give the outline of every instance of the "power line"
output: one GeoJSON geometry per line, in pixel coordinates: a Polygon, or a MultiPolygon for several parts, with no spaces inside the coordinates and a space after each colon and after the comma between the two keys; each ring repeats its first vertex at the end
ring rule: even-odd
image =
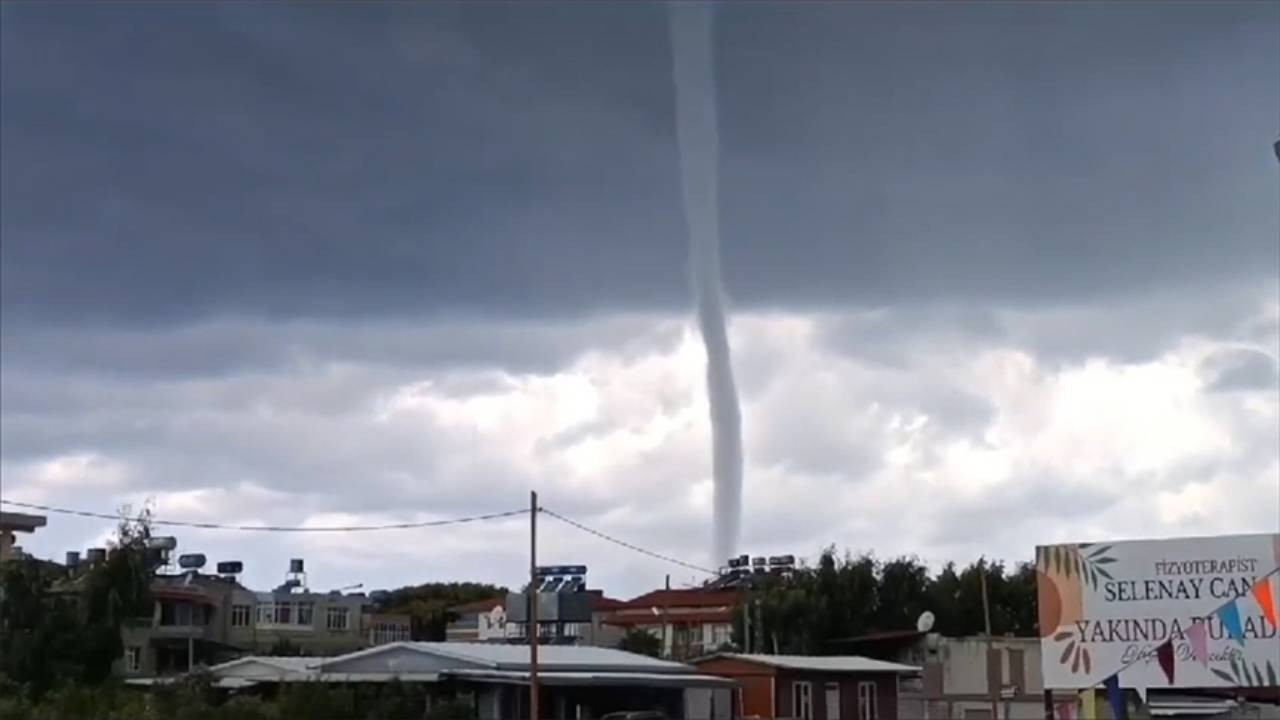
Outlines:
{"type": "MultiPolygon", "coordinates": [[[[455,518],[379,525],[327,526],[279,526],[245,525],[154,519],[150,520],[153,525],[219,530],[304,533],[311,532],[351,532],[395,530],[435,527],[492,520],[521,515],[530,512],[527,508],[455,518]]],[[[71,509],[7,500],[0,500],[2,504],[54,513],[117,521],[122,519],[121,515],[71,509]]]]}
{"type": "Polygon", "coordinates": [[[546,508],[539,508],[540,512],[585,532],[630,550],[676,565],[714,576],[719,574],[718,572],[640,547],[584,525],[546,508]]]}
{"type": "MultiPolygon", "coordinates": [[[[152,525],[200,529],[253,532],[310,533],[335,532],[360,532],[427,528],[480,522],[524,515],[530,512],[527,507],[505,511],[455,518],[376,525],[324,526],[292,526],[246,525],[206,522],[169,520],[157,518],[151,518],[152,525]]],[[[647,549],[597,530],[540,506],[539,511],[577,529],[632,551],[666,562],[713,576],[718,572],[647,549]]],[[[121,515],[0,499],[0,504],[52,513],[115,521],[122,520],[121,515]]]]}

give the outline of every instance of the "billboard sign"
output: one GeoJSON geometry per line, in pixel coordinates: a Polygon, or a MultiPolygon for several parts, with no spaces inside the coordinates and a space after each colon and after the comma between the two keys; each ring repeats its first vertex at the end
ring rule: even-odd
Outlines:
{"type": "Polygon", "coordinates": [[[1067,544],[1036,547],[1036,557],[1042,666],[1045,688],[1076,689],[1094,687],[1117,674],[1121,688],[1280,686],[1280,634],[1277,630],[1277,616],[1280,612],[1280,533],[1181,539],[1067,544]]]}

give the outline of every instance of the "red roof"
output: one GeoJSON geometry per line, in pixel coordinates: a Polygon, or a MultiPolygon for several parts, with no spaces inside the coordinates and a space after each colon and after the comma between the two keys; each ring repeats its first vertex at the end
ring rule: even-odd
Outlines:
{"type": "Polygon", "coordinates": [[[619,606],[619,610],[661,608],[720,607],[727,606],[731,607],[737,604],[741,596],[741,592],[730,590],[706,590],[696,589],[676,589],[652,591],[627,601],[619,606]]]}
{"type": "Polygon", "coordinates": [[[601,594],[593,597],[592,608],[593,611],[602,611],[615,610],[626,605],[625,602],[614,598],[610,598],[601,594]]]}
{"type": "Polygon", "coordinates": [[[629,615],[621,615],[615,614],[602,621],[606,624],[618,626],[635,626],[690,623],[696,624],[705,623],[724,623],[731,622],[733,618],[733,609],[728,609],[718,610],[695,611],[676,614],[656,614],[649,613],[629,615]]]}

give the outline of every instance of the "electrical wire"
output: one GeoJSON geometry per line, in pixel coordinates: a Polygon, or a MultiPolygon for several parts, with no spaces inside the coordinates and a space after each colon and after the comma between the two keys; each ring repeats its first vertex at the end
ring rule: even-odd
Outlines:
{"type": "MultiPolygon", "coordinates": [[[[301,533],[318,532],[354,532],[396,530],[436,527],[477,522],[512,517],[528,513],[528,508],[456,518],[377,525],[327,526],[276,526],[224,524],[220,523],[151,519],[152,525],[217,530],[301,533]]],[[[122,515],[77,510],[9,500],[0,500],[2,504],[54,513],[117,521],[122,519],[122,515]]]]}
{"type": "MultiPolygon", "coordinates": [[[[507,518],[523,515],[531,511],[527,508],[455,518],[375,525],[325,526],[294,526],[246,525],[206,522],[169,520],[158,518],[150,519],[151,525],[229,531],[298,533],[351,532],[385,531],[447,526],[507,518]]],[[[716,577],[719,572],[641,547],[585,525],[546,508],[538,507],[538,511],[577,529],[624,548],[662,561],[716,577]]],[[[58,507],[10,500],[0,498],[0,504],[52,513],[115,521],[122,520],[122,515],[58,507]]]]}
{"type": "Polygon", "coordinates": [[[680,560],[676,558],[658,553],[619,539],[570,519],[544,507],[539,507],[540,513],[547,515],[580,530],[625,548],[648,556],[657,559],[699,572],[715,576],[720,575],[717,571],[712,570],[680,560]]]}

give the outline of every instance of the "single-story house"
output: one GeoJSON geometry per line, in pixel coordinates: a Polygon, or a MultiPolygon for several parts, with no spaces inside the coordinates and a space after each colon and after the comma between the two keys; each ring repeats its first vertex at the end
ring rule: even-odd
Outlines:
{"type": "Polygon", "coordinates": [[[739,686],[738,715],[744,718],[794,718],[798,720],[897,720],[901,678],[919,675],[920,667],[888,662],[857,656],[810,656],[721,653],[696,661],[699,672],[734,680],[739,686]]]}
{"type": "MultiPolygon", "coordinates": [[[[382,683],[394,681],[431,685],[431,698],[470,698],[478,720],[501,720],[529,716],[530,650],[528,646],[488,643],[426,642],[397,642],[329,658],[248,657],[208,668],[218,686],[233,689],[293,682],[352,683],[382,683]]],[[[609,712],[658,710],[670,717],[691,720],[730,720],[735,682],[726,678],[698,673],[693,667],[618,650],[585,646],[540,646],[539,651],[540,718],[544,720],[591,720],[609,712]]]]}

